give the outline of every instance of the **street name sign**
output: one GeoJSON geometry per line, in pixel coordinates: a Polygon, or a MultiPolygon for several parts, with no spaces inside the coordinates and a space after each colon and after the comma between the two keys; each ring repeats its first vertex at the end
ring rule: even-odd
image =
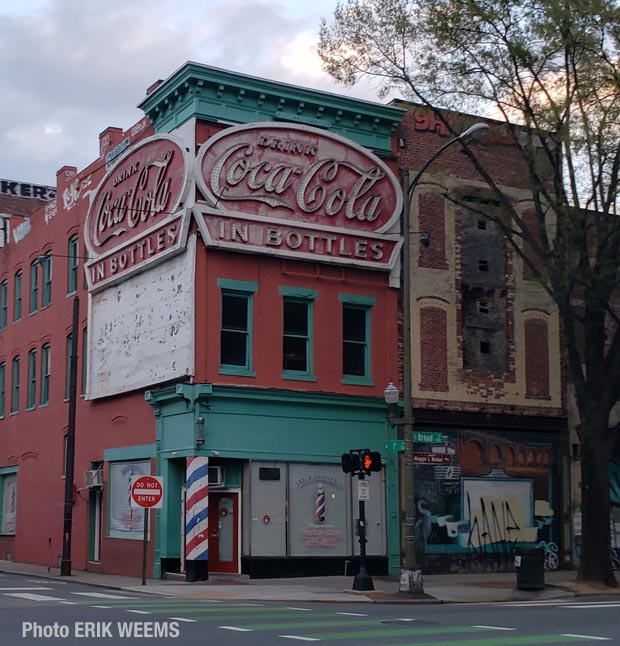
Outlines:
{"type": "Polygon", "coordinates": [[[434,443],[439,444],[443,443],[443,434],[440,432],[436,432],[414,431],[413,436],[413,441],[420,443],[434,443]]]}

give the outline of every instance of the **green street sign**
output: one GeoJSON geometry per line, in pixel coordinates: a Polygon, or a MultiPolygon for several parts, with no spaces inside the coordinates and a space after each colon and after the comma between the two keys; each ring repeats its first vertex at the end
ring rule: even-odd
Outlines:
{"type": "Polygon", "coordinates": [[[386,450],[393,451],[404,451],[405,447],[405,440],[395,440],[393,441],[386,441],[385,446],[386,450]]]}
{"type": "Polygon", "coordinates": [[[438,444],[443,443],[443,434],[439,432],[422,432],[414,431],[413,436],[413,442],[424,443],[438,444]]]}

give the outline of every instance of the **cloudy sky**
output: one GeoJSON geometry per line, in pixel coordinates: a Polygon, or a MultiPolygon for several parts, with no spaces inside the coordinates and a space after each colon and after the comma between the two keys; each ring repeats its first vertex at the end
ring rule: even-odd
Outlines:
{"type": "Polygon", "coordinates": [[[84,168],[98,153],[98,134],[109,126],[128,128],[143,115],[135,106],[144,98],[146,88],[159,78],[164,79],[189,60],[285,82],[376,100],[370,86],[348,90],[333,84],[322,71],[315,50],[320,17],[330,17],[337,0],[0,0],[0,178],[54,185],[56,171],[66,164],[84,168]]]}

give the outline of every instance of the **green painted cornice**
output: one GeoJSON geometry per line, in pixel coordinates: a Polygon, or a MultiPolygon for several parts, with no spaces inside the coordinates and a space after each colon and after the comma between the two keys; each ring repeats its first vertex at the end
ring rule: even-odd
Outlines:
{"type": "Polygon", "coordinates": [[[152,121],[157,132],[169,133],[191,118],[229,124],[242,124],[263,121],[284,121],[324,128],[352,140],[365,147],[387,155],[392,153],[391,137],[406,111],[405,109],[268,80],[192,62],[188,62],[159,85],[138,105],[152,121]]]}

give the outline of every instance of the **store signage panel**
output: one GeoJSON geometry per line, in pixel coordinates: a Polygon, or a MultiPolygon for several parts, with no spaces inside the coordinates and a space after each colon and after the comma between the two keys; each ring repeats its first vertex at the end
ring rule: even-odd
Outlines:
{"type": "Polygon", "coordinates": [[[86,265],[89,284],[91,290],[118,280],[120,267],[122,275],[127,275],[177,251],[183,242],[181,234],[185,222],[172,222],[188,218],[183,208],[191,174],[189,155],[179,141],[168,135],[156,135],[140,142],[107,173],[92,196],[85,227],[85,241],[91,260],[86,265]],[[164,225],[169,222],[171,226],[164,229],[164,225]],[[104,258],[108,263],[101,263],[104,258]]]}

